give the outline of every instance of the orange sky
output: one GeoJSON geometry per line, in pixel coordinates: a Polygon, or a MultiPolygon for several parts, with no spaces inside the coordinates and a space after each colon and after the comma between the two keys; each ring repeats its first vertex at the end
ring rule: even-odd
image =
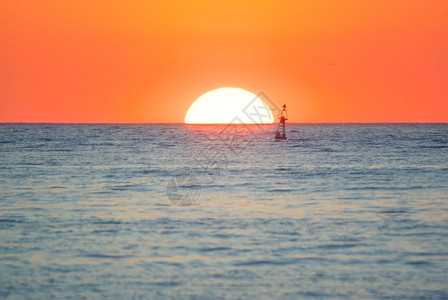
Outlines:
{"type": "Polygon", "coordinates": [[[182,122],[189,105],[203,93],[215,88],[230,86],[243,88],[256,93],[262,91],[279,105],[288,103],[290,122],[448,122],[448,0],[409,1],[405,0],[337,0],[253,1],[243,0],[211,1],[117,1],[3,0],[0,4],[0,122],[182,122]]]}

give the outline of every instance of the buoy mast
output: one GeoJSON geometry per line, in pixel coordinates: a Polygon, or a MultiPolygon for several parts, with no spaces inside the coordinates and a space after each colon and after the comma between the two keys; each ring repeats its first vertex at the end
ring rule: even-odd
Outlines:
{"type": "Polygon", "coordinates": [[[279,118],[280,121],[279,122],[275,137],[275,139],[283,139],[283,140],[287,139],[285,129],[285,121],[288,120],[288,117],[286,109],[286,105],[284,103],[282,112],[279,118]]]}

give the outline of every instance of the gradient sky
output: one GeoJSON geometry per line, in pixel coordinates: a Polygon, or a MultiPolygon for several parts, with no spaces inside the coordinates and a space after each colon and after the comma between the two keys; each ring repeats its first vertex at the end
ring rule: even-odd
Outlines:
{"type": "Polygon", "coordinates": [[[395,0],[241,1],[118,1],[2,0],[0,7],[0,122],[182,122],[190,104],[203,93],[218,87],[240,87],[255,93],[262,91],[279,106],[286,102],[291,122],[448,122],[448,0],[409,1],[395,0]]]}

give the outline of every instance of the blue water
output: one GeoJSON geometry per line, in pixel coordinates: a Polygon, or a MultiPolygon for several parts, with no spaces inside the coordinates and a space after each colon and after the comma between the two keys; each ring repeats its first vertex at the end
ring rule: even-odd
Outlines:
{"type": "Polygon", "coordinates": [[[255,299],[340,298],[448,299],[448,124],[287,125],[287,141],[273,141],[274,126],[253,126],[122,125],[116,124],[94,125],[1,124],[0,132],[0,298],[120,298],[255,299]]]}

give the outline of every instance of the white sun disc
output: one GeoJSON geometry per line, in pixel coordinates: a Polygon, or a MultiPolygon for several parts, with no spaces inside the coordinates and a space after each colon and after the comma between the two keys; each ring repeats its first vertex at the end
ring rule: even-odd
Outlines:
{"type": "Polygon", "coordinates": [[[272,113],[267,104],[258,96],[250,92],[240,88],[218,88],[201,95],[190,107],[185,117],[185,123],[190,124],[227,124],[231,122],[235,123],[252,124],[272,124],[274,120],[272,113]]]}

